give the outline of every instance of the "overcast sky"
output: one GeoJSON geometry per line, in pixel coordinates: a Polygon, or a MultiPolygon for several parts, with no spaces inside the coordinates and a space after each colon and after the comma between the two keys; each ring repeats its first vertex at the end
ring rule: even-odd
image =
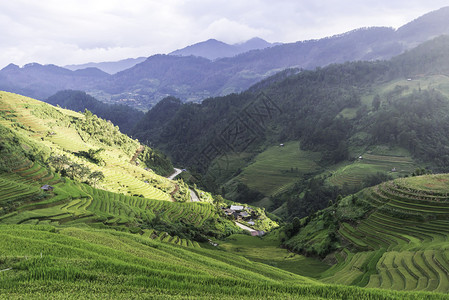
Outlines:
{"type": "Polygon", "coordinates": [[[396,28],[426,13],[448,5],[447,0],[265,0],[164,0],[31,0],[0,0],[0,69],[10,63],[21,65],[32,62],[61,65],[118,60],[131,57],[148,56],[159,53],[167,53],[194,43],[213,38],[229,43],[237,43],[258,36],[270,42],[291,42],[324,37],[367,26],[387,26],[396,28]]]}

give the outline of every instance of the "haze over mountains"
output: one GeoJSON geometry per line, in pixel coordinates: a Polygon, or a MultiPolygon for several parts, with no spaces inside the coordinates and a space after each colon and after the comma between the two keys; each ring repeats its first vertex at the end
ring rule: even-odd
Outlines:
{"type": "Polygon", "coordinates": [[[37,64],[28,65],[22,68],[12,65],[0,70],[0,89],[19,93],[40,99],[44,99],[63,89],[77,89],[85,91],[102,101],[130,105],[140,109],[147,110],[166,96],[175,96],[184,101],[199,102],[208,97],[225,95],[236,92],[241,92],[257,82],[277,72],[287,68],[313,69],[319,66],[348,61],[387,59],[403,52],[425,41],[442,34],[449,34],[449,6],[427,14],[395,30],[391,28],[381,27],[363,28],[326,38],[279,45],[242,53],[235,56],[215,59],[220,56],[238,52],[258,45],[268,45],[257,38],[240,45],[229,45],[211,40],[178,50],[171,53],[177,55],[154,55],[130,68],[112,75],[93,69],[72,71],[51,65],[42,66],[37,64]],[[203,55],[216,60],[195,56],[183,56],[190,55],[203,55]],[[216,51],[214,57],[207,49],[216,51]]]}
{"type": "Polygon", "coordinates": [[[214,39],[210,39],[206,41],[195,44],[169,53],[169,55],[184,56],[197,56],[206,58],[212,60],[219,58],[228,57],[232,57],[239,54],[253,50],[263,49],[271,47],[280,44],[278,43],[270,43],[260,38],[255,37],[245,42],[231,45],[214,39]]]}
{"type": "Polygon", "coordinates": [[[137,58],[129,58],[118,61],[105,62],[101,62],[97,63],[92,62],[84,64],[74,65],[67,65],[63,67],[73,71],[81,69],[88,68],[97,68],[107,73],[112,74],[119,72],[132,67],[139,63],[143,62],[147,57],[139,57],[137,58]]]}

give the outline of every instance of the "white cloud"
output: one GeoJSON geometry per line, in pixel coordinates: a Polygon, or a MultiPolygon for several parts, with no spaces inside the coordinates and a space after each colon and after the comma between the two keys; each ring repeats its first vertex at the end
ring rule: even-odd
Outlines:
{"type": "Polygon", "coordinates": [[[29,62],[52,63],[60,65],[93,61],[105,61],[170,52],[196,42],[212,38],[231,43],[239,42],[257,36],[272,42],[290,42],[333,35],[364,26],[388,26],[397,27],[425,13],[448,4],[444,0],[424,1],[418,0],[378,1],[338,0],[217,0],[213,1],[199,0],[129,0],[125,3],[121,0],[13,0],[15,1],[0,1],[0,68],[12,62],[21,65],[29,62]]]}

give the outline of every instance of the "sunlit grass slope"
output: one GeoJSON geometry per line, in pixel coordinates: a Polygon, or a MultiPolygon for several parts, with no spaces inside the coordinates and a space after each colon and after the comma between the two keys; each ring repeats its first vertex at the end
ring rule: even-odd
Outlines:
{"type": "Polygon", "coordinates": [[[387,174],[393,178],[412,174],[417,166],[408,152],[402,149],[380,151],[378,148],[377,151],[369,151],[365,153],[360,153],[360,158],[357,159],[349,164],[346,164],[336,169],[328,180],[330,184],[342,187],[344,185],[353,186],[361,186],[368,176],[377,174],[378,173],[387,174]]]}
{"type": "Polygon", "coordinates": [[[278,193],[292,185],[296,181],[303,177],[305,173],[312,173],[318,169],[317,163],[321,157],[319,153],[301,150],[298,142],[290,142],[282,146],[279,145],[270,147],[260,154],[255,157],[253,162],[244,169],[238,179],[244,183],[250,188],[258,191],[268,196],[278,193]]]}
{"type": "Polygon", "coordinates": [[[284,299],[380,299],[441,299],[444,295],[416,293],[412,294],[339,286],[322,285],[315,281],[263,264],[252,262],[239,256],[221,251],[193,248],[187,248],[152,240],[148,238],[110,230],[100,230],[73,228],[58,228],[51,226],[42,226],[20,225],[8,226],[2,225],[0,229],[0,270],[0,297],[11,299],[33,298],[72,299],[99,299],[103,298],[126,299],[134,298],[183,299],[189,298],[202,299],[265,299],[269,298],[284,299]]]}
{"type": "Polygon", "coordinates": [[[84,122],[86,115],[63,109],[54,107],[36,100],[10,93],[0,92],[0,124],[13,130],[24,139],[39,144],[46,156],[53,155],[65,155],[69,160],[87,166],[93,171],[101,171],[106,176],[101,186],[108,190],[129,195],[141,195],[147,198],[162,200],[172,200],[170,193],[175,190],[175,184],[167,179],[135,165],[130,162],[140,145],[137,140],[133,140],[122,134],[111,124],[93,117],[93,122],[97,125],[96,132],[89,132],[92,128],[82,128],[79,124],[84,122]],[[100,155],[106,164],[98,165],[91,162],[84,157],[75,155],[81,151],[95,150],[101,148],[105,150],[100,155]],[[103,129],[106,136],[101,136],[103,129]]]}
{"type": "Polygon", "coordinates": [[[345,250],[337,254],[338,263],[323,275],[325,282],[337,283],[398,290],[449,292],[449,175],[430,175],[397,179],[362,191],[355,196],[346,197],[338,203],[334,212],[340,221],[338,233],[342,239],[345,250]]]}

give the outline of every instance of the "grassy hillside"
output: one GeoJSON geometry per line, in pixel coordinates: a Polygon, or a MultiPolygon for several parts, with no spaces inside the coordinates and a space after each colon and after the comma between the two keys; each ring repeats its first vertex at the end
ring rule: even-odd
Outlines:
{"type": "Polygon", "coordinates": [[[422,290],[448,293],[449,289],[449,258],[446,253],[449,240],[449,174],[440,174],[396,179],[362,191],[352,196],[346,197],[311,217],[303,220],[298,234],[285,243],[295,251],[319,254],[323,257],[330,253],[335,253],[327,257],[336,263],[333,267],[322,274],[320,278],[324,282],[399,290],[422,290]]]}
{"type": "Polygon", "coordinates": [[[12,299],[40,297],[58,299],[73,299],[77,298],[92,299],[111,297],[118,299],[140,298],[183,299],[188,298],[227,299],[273,298],[318,299],[403,299],[441,299],[446,296],[440,294],[418,293],[402,293],[340,286],[324,285],[310,279],[263,264],[252,262],[242,257],[221,251],[184,247],[163,243],[136,235],[109,230],[99,230],[68,227],[60,228],[47,225],[1,225],[0,230],[1,243],[0,248],[1,257],[0,296],[12,299]]]}
{"type": "MultiPolygon", "coordinates": [[[[439,294],[410,294],[322,284],[316,280],[299,275],[309,272],[305,268],[302,273],[297,269],[311,261],[321,270],[328,268],[318,261],[298,256],[283,260],[284,250],[279,249],[277,240],[251,240],[252,249],[244,253],[250,260],[239,255],[237,247],[248,247],[245,239],[215,247],[209,244],[208,238],[219,239],[239,231],[232,222],[222,217],[216,206],[209,202],[185,202],[183,191],[189,191],[182,181],[171,181],[143,168],[148,165],[145,159],[137,166],[142,148],[138,143],[120,134],[116,128],[88,113],[80,114],[58,108],[27,98],[7,93],[1,93],[0,154],[0,296],[12,299],[35,298],[49,298],[60,299],[113,297],[119,299],[140,298],[203,298],[212,299],[267,298],[330,299],[347,298],[399,299],[405,297],[418,299],[423,296],[433,299],[442,298],[439,294]],[[92,172],[103,172],[104,179],[90,177],[85,173],[87,168],[92,172]],[[48,192],[41,189],[45,183],[54,188],[48,192]],[[276,261],[266,258],[271,254],[277,257],[276,261]]],[[[318,276],[317,268],[312,275],[318,276]]]]}
{"type": "Polygon", "coordinates": [[[390,149],[390,147],[383,147],[379,146],[374,149],[366,151],[353,161],[348,164],[339,167],[334,171],[330,171],[331,175],[328,181],[331,184],[342,187],[344,184],[354,187],[362,186],[367,177],[375,175],[379,173],[386,174],[393,178],[408,176],[412,174],[418,166],[407,151],[403,149],[390,149]]]}
{"type": "Polygon", "coordinates": [[[13,224],[27,223],[32,224],[48,223],[60,225],[85,224],[96,227],[113,227],[124,231],[141,232],[150,228],[155,229],[154,236],[186,239],[205,240],[207,236],[217,236],[226,235],[238,229],[231,222],[221,218],[216,207],[209,202],[190,203],[190,192],[187,185],[181,181],[172,181],[156,174],[150,168],[161,168],[167,161],[157,153],[120,133],[118,128],[88,112],[81,114],[59,108],[28,98],[3,92],[0,95],[1,106],[0,143],[1,160],[0,165],[1,198],[0,203],[0,223],[13,224]],[[53,186],[53,190],[45,192],[40,187],[46,184],[53,186]]]}
{"type": "Polygon", "coordinates": [[[305,173],[313,173],[319,168],[318,163],[320,159],[320,153],[316,153],[308,151],[301,150],[298,142],[290,142],[282,145],[272,146],[254,158],[253,162],[246,167],[239,176],[239,180],[246,184],[249,188],[257,190],[268,196],[278,193],[298,180],[302,178],[305,173]]]}
{"type": "MultiPolygon", "coordinates": [[[[123,193],[129,195],[142,195],[150,199],[171,200],[170,193],[175,190],[175,184],[167,179],[136,165],[139,161],[132,158],[138,150],[142,151],[138,142],[127,137],[119,132],[118,128],[88,112],[84,114],[77,113],[59,108],[54,107],[36,100],[4,92],[0,92],[1,109],[0,124],[7,128],[11,128],[19,138],[23,148],[28,148],[32,145],[39,145],[37,151],[28,151],[33,154],[40,153],[38,158],[47,163],[50,157],[66,157],[69,162],[87,167],[92,171],[101,172],[106,176],[99,186],[114,192],[123,193]],[[90,151],[98,151],[98,161],[94,161],[85,153],[90,151]]],[[[143,161],[149,167],[153,167],[147,159],[143,161]]],[[[147,152],[152,152],[147,147],[147,152]]]]}

